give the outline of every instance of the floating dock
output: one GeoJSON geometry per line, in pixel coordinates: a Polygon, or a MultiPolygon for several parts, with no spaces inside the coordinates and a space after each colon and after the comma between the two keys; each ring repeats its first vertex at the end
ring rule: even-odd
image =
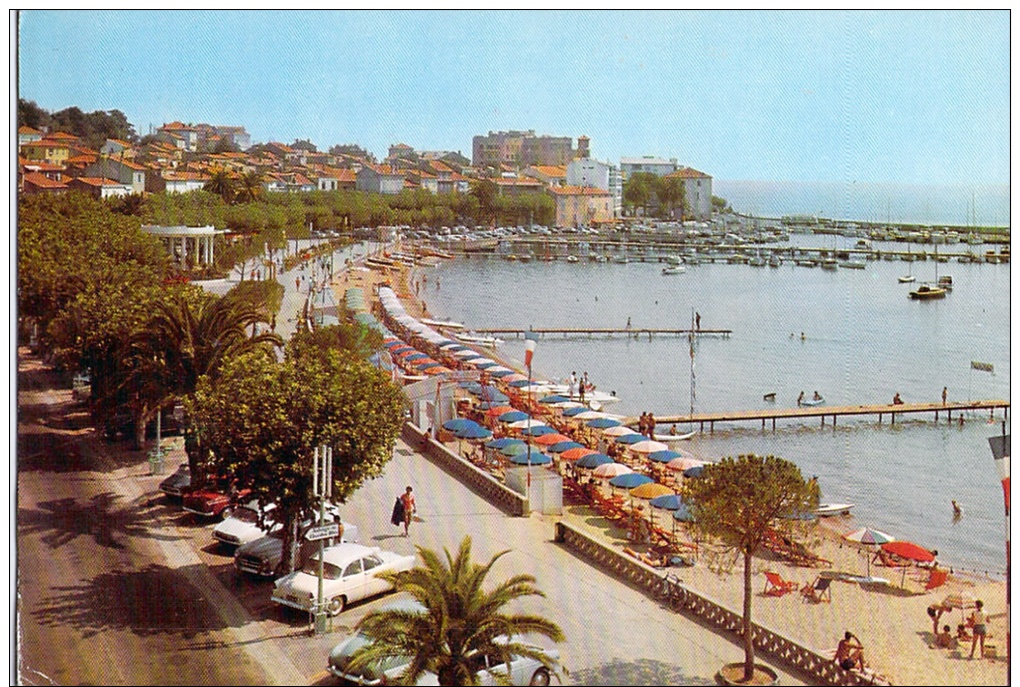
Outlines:
{"type": "MultiPolygon", "coordinates": [[[[889,416],[891,424],[895,424],[898,415],[919,414],[933,414],[936,422],[943,413],[951,423],[954,412],[987,410],[992,417],[999,408],[1003,411],[1003,420],[1007,416],[1010,403],[1004,400],[975,400],[966,402],[885,404],[846,406],[820,406],[740,411],[731,411],[664,416],[655,417],[657,427],[670,424],[697,426],[703,432],[707,426],[712,433],[715,422],[733,422],[760,421],[763,430],[770,420],[773,431],[777,420],[820,418],[822,427],[826,424],[826,419],[830,417],[835,428],[838,417],[875,415],[881,425],[885,416],[889,416]]],[[[638,418],[631,417],[624,420],[624,425],[637,426],[638,418]]]]}

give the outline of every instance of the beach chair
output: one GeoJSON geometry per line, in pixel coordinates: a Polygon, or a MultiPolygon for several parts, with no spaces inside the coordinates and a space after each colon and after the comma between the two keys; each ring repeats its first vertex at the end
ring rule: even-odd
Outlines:
{"type": "Polygon", "coordinates": [[[925,586],[925,591],[927,592],[942,586],[944,585],[948,578],[948,571],[934,567],[929,573],[929,577],[925,586]]]}
{"type": "Polygon", "coordinates": [[[766,578],[763,594],[767,596],[782,596],[797,589],[797,582],[784,580],[778,573],[771,571],[763,571],[766,578]]]}
{"type": "Polygon", "coordinates": [[[827,602],[831,602],[831,593],[830,588],[831,582],[831,578],[823,577],[818,577],[813,584],[806,584],[801,588],[801,592],[805,599],[818,603],[823,601],[827,602]]]}

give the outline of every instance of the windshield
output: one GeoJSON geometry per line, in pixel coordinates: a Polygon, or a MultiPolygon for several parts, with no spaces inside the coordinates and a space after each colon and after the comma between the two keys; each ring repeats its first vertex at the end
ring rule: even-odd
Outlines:
{"type": "Polygon", "coordinates": [[[247,524],[256,524],[258,520],[258,512],[249,507],[240,507],[235,510],[232,516],[234,519],[247,524]]]}

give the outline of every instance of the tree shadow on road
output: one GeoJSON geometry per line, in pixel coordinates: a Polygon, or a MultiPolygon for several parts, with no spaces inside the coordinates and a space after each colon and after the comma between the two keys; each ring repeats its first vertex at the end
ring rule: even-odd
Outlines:
{"type": "Polygon", "coordinates": [[[85,500],[66,498],[38,503],[38,508],[19,508],[17,512],[18,538],[28,535],[39,535],[43,543],[54,549],[67,544],[83,536],[92,538],[99,547],[115,549],[125,549],[124,539],[131,537],[146,537],[163,541],[175,541],[183,538],[168,534],[160,528],[160,516],[166,514],[166,507],[150,499],[117,508],[119,496],[110,492],[103,492],[85,500]]]}
{"type": "Polygon", "coordinates": [[[616,660],[589,668],[572,671],[564,682],[568,684],[594,685],[716,685],[715,680],[698,676],[687,675],[680,666],[652,659],[639,659],[632,661],[624,661],[616,660]]]}
{"type": "Polygon", "coordinates": [[[188,567],[175,569],[153,564],[141,570],[107,572],[76,586],[54,587],[50,596],[39,603],[38,609],[33,612],[40,624],[46,626],[69,626],[87,638],[107,630],[129,630],[140,636],[174,634],[189,639],[203,633],[224,629],[226,625],[209,602],[189,581],[188,567]]]}

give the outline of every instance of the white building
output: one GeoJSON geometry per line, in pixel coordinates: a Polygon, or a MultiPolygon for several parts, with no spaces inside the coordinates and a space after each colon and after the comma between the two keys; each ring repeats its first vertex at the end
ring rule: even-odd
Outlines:
{"type": "Polygon", "coordinates": [[[651,156],[644,156],[636,158],[621,158],[620,169],[625,182],[634,172],[649,172],[661,177],[672,173],[676,171],[680,168],[675,157],[668,160],[651,156]]]}
{"type": "Polygon", "coordinates": [[[613,199],[614,215],[619,217],[622,212],[622,192],[623,188],[620,170],[614,165],[589,158],[575,159],[566,165],[566,185],[587,188],[596,188],[609,192],[613,199]]]}
{"type": "Polygon", "coordinates": [[[227,230],[217,230],[210,225],[200,227],[174,226],[142,225],[141,230],[160,239],[168,251],[174,263],[183,269],[212,265],[214,261],[214,248],[216,236],[225,234],[227,230]]]}

